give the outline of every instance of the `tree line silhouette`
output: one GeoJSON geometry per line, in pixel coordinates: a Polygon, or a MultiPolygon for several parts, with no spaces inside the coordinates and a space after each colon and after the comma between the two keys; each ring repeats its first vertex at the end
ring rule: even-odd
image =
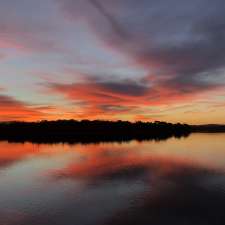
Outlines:
{"type": "Polygon", "coordinates": [[[191,127],[188,125],[179,123],[175,124],[157,121],[155,122],[137,122],[133,123],[128,121],[106,121],[96,120],[92,121],[86,120],[79,121],[75,120],[58,120],[56,121],[25,122],[4,122],[0,123],[0,140],[6,140],[10,142],[21,142],[30,141],[36,143],[56,143],[60,142],[75,143],[89,143],[115,141],[123,142],[135,139],[140,141],[145,140],[163,140],[172,137],[178,137],[188,136],[191,131],[191,127]]]}

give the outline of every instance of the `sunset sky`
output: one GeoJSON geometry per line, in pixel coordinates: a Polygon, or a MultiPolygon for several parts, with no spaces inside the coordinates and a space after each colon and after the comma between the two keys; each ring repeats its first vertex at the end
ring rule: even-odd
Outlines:
{"type": "Polygon", "coordinates": [[[215,123],[225,123],[225,0],[219,0],[6,0],[0,0],[0,121],[20,120],[27,121],[65,119],[101,119],[138,121],[136,120],[153,121],[184,122],[192,124],[215,123]]]}

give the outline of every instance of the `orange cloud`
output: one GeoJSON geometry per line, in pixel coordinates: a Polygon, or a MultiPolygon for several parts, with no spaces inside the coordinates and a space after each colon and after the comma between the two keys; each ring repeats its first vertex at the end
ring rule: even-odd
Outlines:
{"type": "Polygon", "coordinates": [[[18,120],[31,121],[38,120],[47,116],[47,114],[42,112],[42,110],[34,107],[21,101],[19,101],[9,96],[4,95],[0,95],[0,115],[1,121],[11,121],[18,120]]]}
{"type": "Polygon", "coordinates": [[[78,118],[105,119],[117,119],[122,118],[123,115],[130,119],[143,119],[147,120],[147,116],[142,115],[146,113],[141,109],[144,108],[154,106],[161,106],[167,104],[174,104],[192,101],[196,98],[196,96],[204,94],[204,91],[200,92],[194,88],[189,87],[189,91],[182,91],[178,88],[177,88],[175,83],[167,86],[161,83],[151,86],[148,80],[137,82],[129,80],[115,81],[108,81],[100,80],[97,78],[91,79],[78,83],[67,84],[51,83],[48,84],[48,89],[50,93],[56,93],[64,96],[78,106],[77,110],[74,113],[74,117],[78,118]]]}

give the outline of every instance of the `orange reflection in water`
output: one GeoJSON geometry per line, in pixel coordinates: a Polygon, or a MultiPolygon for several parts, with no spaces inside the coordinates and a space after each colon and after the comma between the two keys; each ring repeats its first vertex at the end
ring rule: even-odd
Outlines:
{"type": "Polygon", "coordinates": [[[33,145],[29,143],[23,145],[21,144],[10,144],[6,142],[1,142],[0,145],[0,166],[4,166],[3,165],[12,163],[23,159],[29,155],[33,154],[35,153],[33,145]]]}
{"type": "Polygon", "coordinates": [[[11,165],[27,159],[28,160],[32,158],[38,158],[39,156],[43,156],[54,157],[55,155],[62,154],[62,155],[70,149],[71,149],[69,146],[65,145],[65,146],[60,144],[56,145],[40,145],[29,143],[16,143],[0,142],[0,168],[2,168],[6,167],[6,168],[11,165]]]}
{"type": "Polygon", "coordinates": [[[173,174],[175,175],[186,168],[203,169],[208,168],[203,165],[197,161],[189,159],[185,157],[174,157],[174,155],[164,155],[156,153],[148,154],[142,154],[138,149],[143,145],[136,142],[130,144],[129,147],[121,147],[117,145],[112,146],[108,145],[103,146],[93,145],[88,146],[88,152],[81,146],[77,146],[76,150],[80,153],[83,160],[69,164],[67,167],[53,171],[52,175],[56,178],[79,178],[92,179],[105,178],[115,176],[118,174],[118,176],[131,174],[135,174],[136,172],[145,173],[149,171],[152,172],[154,171],[154,176],[159,176],[173,174]]]}

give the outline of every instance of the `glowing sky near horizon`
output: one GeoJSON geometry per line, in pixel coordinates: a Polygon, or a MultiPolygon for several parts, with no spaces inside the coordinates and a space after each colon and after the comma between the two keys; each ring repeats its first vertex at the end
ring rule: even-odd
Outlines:
{"type": "Polygon", "coordinates": [[[225,123],[225,0],[219,0],[121,0],[10,0],[6,1],[0,0],[0,121],[20,120],[27,121],[63,119],[106,119],[115,120],[119,119],[135,121],[140,120],[150,121],[159,120],[174,122],[201,123],[225,123]]]}

